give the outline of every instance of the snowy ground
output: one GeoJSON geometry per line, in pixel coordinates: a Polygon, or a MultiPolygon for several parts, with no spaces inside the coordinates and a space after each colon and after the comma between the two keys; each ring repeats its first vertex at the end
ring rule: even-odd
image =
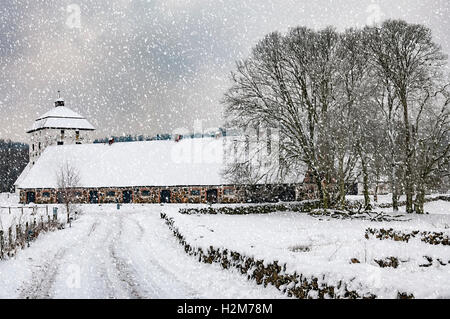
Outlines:
{"type": "Polygon", "coordinates": [[[450,298],[450,246],[428,244],[416,239],[411,239],[408,243],[391,240],[368,239],[364,237],[366,228],[390,228],[407,232],[415,230],[441,232],[450,236],[450,202],[437,201],[424,204],[429,215],[409,215],[410,221],[402,222],[374,222],[359,220],[339,220],[326,217],[319,219],[302,213],[284,212],[262,215],[182,215],[177,213],[175,207],[171,207],[169,215],[174,218],[176,226],[191,245],[206,249],[210,246],[225,248],[269,262],[277,260],[281,263],[287,263],[287,271],[291,273],[295,271],[307,276],[324,277],[327,283],[334,284],[339,280],[349,283],[352,288],[361,292],[371,292],[382,298],[396,298],[397,291],[411,293],[417,298],[450,298]],[[393,256],[401,260],[398,268],[381,268],[374,260],[378,260],[393,256]],[[434,261],[431,267],[423,267],[418,266],[428,263],[424,256],[432,257],[434,261]],[[438,258],[446,263],[445,267],[437,262],[438,258]],[[361,263],[351,263],[352,258],[358,259],[361,263]]]}
{"type": "MultiPolygon", "coordinates": [[[[450,298],[450,246],[431,245],[416,239],[405,242],[364,238],[365,228],[390,228],[407,232],[414,230],[440,232],[450,236],[450,202],[437,201],[424,204],[429,215],[409,215],[410,222],[374,222],[359,220],[338,220],[327,217],[319,219],[303,213],[283,212],[261,215],[180,215],[177,210],[188,205],[123,205],[119,211],[115,205],[81,205],[81,214],[71,227],[42,235],[27,248],[11,259],[0,261],[0,298],[285,298],[276,288],[258,286],[233,270],[222,270],[220,266],[200,263],[194,258],[186,255],[159,215],[162,211],[174,218],[176,226],[191,244],[206,248],[211,245],[226,248],[270,262],[276,260],[287,265],[287,271],[319,277],[323,275],[330,285],[342,279],[357,291],[374,293],[379,297],[391,298],[396,296],[397,291],[413,293],[416,298],[450,298]],[[373,260],[396,256],[401,262],[398,268],[380,268],[373,260]],[[418,266],[427,263],[424,256],[446,261],[447,265],[443,266],[438,263],[426,268],[418,266]],[[356,258],[362,263],[356,264],[350,263],[351,258],[356,258]]],[[[18,205],[12,200],[9,205],[18,205]]],[[[1,216],[6,217],[4,209],[1,216]]]]}
{"type": "Polygon", "coordinates": [[[161,205],[135,205],[123,206],[119,212],[114,205],[84,205],[82,216],[73,223],[72,227],[42,235],[28,248],[22,251],[12,259],[0,262],[0,298],[277,298],[284,297],[274,288],[267,289],[250,282],[235,272],[223,271],[216,265],[201,264],[191,257],[187,256],[168,230],[160,216],[161,205]]]}

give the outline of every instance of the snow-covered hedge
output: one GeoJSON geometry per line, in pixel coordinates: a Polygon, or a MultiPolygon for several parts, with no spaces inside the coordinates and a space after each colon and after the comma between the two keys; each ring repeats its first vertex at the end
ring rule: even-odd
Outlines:
{"type": "MultiPolygon", "coordinates": [[[[309,298],[346,298],[350,299],[363,298],[376,298],[376,295],[369,293],[361,294],[354,290],[349,289],[345,282],[339,281],[337,285],[329,285],[324,278],[320,278],[312,276],[307,277],[297,273],[286,273],[286,264],[281,265],[276,261],[268,262],[260,259],[256,259],[228,249],[222,249],[211,246],[206,252],[201,247],[196,247],[187,242],[185,238],[174,224],[173,218],[168,217],[165,213],[161,213],[161,217],[166,223],[188,255],[197,257],[199,262],[220,264],[222,268],[226,269],[233,268],[238,269],[243,275],[247,275],[247,280],[255,280],[257,284],[266,286],[270,284],[274,286],[288,296],[302,299],[309,298]]],[[[398,292],[397,298],[415,298],[412,294],[398,292]]]]}
{"type": "Polygon", "coordinates": [[[264,214],[273,213],[279,211],[309,212],[314,209],[318,208],[321,202],[316,200],[314,201],[305,201],[297,203],[264,204],[262,205],[251,205],[232,207],[223,206],[219,207],[193,208],[180,209],[179,212],[182,214],[221,214],[236,215],[259,214],[264,214]]]}
{"type": "Polygon", "coordinates": [[[377,229],[367,228],[365,234],[365,238],[368,239],[372,236],[381,240],[387,239],[391,239],[395,241],[401,241],[408,242],[412,238],[418,238],[422,241],[429,244],[436,245],[450,245],[450,238],[442,232],[435,232],[423,231],[421,232],[417,230],[412,232],[406,233],[392,229],[377,229]]]}

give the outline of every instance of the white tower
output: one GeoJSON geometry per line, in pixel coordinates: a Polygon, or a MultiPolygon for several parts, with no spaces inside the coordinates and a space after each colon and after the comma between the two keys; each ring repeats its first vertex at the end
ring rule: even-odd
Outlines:
{"type": "Polygon", "coordinates": [[[55,102],[55,108],[54,108],[37,119],[34,123],[31,129],[27,133],[31,134],[30,149],[30,164],[33,165],[46,148],[51,145],[80,144],[90,143],[90,133],[96,129],[84,118],[84,117],[64,106],[64,100],[59,97],[55,102]]]}

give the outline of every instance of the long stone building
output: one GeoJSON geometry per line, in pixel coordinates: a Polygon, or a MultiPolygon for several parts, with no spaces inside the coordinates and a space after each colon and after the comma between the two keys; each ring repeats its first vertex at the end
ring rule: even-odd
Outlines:
{"type": "Polygon", "coordinates": [[[15,186],[22,203],[34,203],[47,204],[63,202],[63,191],[59,182],[64,167],[69,167],[77,176],[77,185],[68,185],[77,203],[205,203],[209,202],[228,203],[283,200],[288,201],[307,199],[315,196],[314,183],[298,183],[249,185],[231,184],[224,179],[222,174],[226,164],[224,153],[230,138],[224,137],[198,138],[175,140],[160,140],[140,142],[90,144],[90,133],[95,129],[85,118],[65,107],[62,99],[58,99],[53,110],[38,119],[29,131],[35,150],[29,164],[17,181],[15,186]],[[262,187],[270,197],[259,198],[262,187]]]}

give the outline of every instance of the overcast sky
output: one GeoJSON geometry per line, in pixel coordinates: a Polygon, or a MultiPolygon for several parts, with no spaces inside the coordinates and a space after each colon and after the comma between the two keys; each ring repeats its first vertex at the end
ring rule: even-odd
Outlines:
{"type": "Polygon", "coordinates": [[[127,134],[141,134],[150,135],[167,132],[182,127],[192,132],[195,120],[203,120],[203,128],[221,126],[222,117],[221,98],[229,84],[229,74],[236,60],[245,57],[253,45],[267,33],[276,30],[283,32],[294,26],[305,25],[316,29],[331,25],[341,30],[353,26],[360,26],[389,18],[400,18],[410,22],[425,24],[432,29],[436,41],[441,44],[446,53],[450,53],[450,1],[446,0],[365,0],[314,0],[225,0],[219,1],[189,0],[88,0],[22,1],[1,0],[0,9],[0,138],[27,141],[25,130],[32,125],[35,118],[52,108],[57,95],[57,90],[61,90],[67,106],[87,117],[97,129],[96,136],[105,136],[127,134]]]}

